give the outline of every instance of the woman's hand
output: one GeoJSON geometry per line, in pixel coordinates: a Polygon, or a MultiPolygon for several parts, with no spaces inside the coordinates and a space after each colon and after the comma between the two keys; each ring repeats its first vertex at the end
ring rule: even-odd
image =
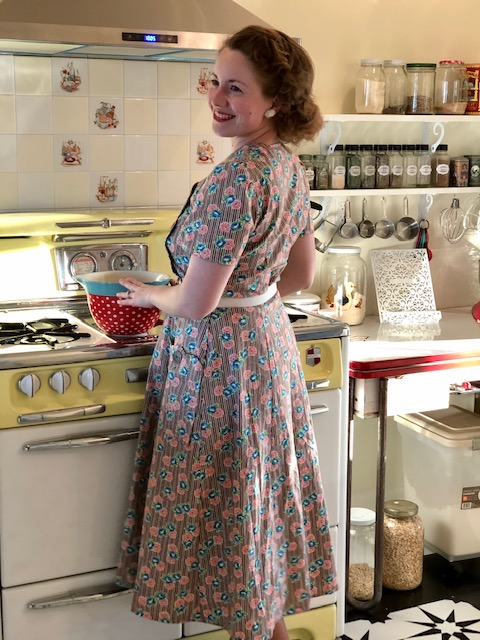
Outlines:
{"type": "Polygon", "coordinates": [[[156,306],[151,300],[152,290],[156,288],[156,285],[149,285],[141,282],[132,277],[119,279],[119,283],[123,286],[127,288],[127,292],[120,292],[116,294],[119,306],[134,306],[148,308],[155,308],[156,306]]]}

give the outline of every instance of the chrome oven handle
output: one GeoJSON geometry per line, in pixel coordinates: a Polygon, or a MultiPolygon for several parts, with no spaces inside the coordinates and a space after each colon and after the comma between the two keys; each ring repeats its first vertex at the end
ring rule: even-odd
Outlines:
{"type": "Polygon", "coordinates": [[[35,600],[28,602],[27,608],[31,610],[36,610],[57,607],[100,601],[132,593],[134,589],[126,589],[114,584],[96,587],[91,587],[63,593],[58,595],[35,600]]]}
{"type": "Polygon", "coordinates": [[[29,424],[41,422],[42,423],[49,423],[69,419],[77,419],[83,417],[94,415],[105,412],[105,405],[101,404],[73,408],[69,408],[38,413],[22,414],[17,417],[18,424],[29,424]]]}
{"type": "Polygon", "coordinates": [[[320,405],[316,406],[311,406],[311,410],[310,411],[311,415],[316,415],[325,413],[329,412],[329,408],[325,405],[320,405]]]}
{"type": "Polygon", "coordinates": [[[59,450],[113,444],[118,442],[137,439],[139,435],[139,428],[122,431],[109,433],[89,434],[82,434],[76,435],[66,438],[62,438],[26,443],[23,446],[23,450],[26,452],[50,450],[59,450]]]}
{"type": "Polygon", "coordinates": [[[148,367],[139,367],[137,368],[128,368],[125,373],[125,378],[127,383],[142,382],[146,382],[148,375],[148,367]]]}
{"type": "Polygon", "coordinates": [[[326,378],[324,379],[316,380],[312,381],[308,381],[306,382],[306,386],[308,391],[314,391],[316,390],[328,388],[330,385],[330,380],[326,378]]]}

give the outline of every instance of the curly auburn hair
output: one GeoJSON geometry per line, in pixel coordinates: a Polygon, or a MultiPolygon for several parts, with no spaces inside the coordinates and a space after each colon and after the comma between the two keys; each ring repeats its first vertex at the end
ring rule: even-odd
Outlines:
{"type": "Polygon", "coordinates": [[[265,97],[275,99],[278,103],[277,113],[271,121],[281,142],[297,144],[304,140],[313,140],[322,127],[323,121],[319,108],[314,100],[312,89],[314,74],[314,66],[308,53],[294,40],[283,32],[254,25],[242,29],[226,39],[221,50],[225,48],[239,51],[248,58],[253,65],[262,87],[265,97]]]}

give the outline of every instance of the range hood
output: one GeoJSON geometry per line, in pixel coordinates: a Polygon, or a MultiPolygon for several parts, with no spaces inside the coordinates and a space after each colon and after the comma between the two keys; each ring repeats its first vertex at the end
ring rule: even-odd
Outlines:
{"type": "Polygon", "coordinates": [[[0,0],[0,54],[82,57],[195,61],[212,61],[226,36],[250,24],[268,25],[232,0],[124,0],[117,2],[102,3],[97,0],[0,0]]]}

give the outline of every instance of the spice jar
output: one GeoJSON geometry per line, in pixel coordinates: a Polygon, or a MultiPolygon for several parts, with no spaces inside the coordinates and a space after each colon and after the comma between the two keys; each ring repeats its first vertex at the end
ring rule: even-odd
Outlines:
{"type": "Polygon", "coordinates": [[[361,186],[361,161],[359,153],[359,145],[350,144],[345,146],[346,158],[346,189],[359,189],[361,186]]]}
{"type": "Polygon", "coordinates": [[[401,151],[402,147],[398,144],[388,145],[388,151],[390,175],[390,179],[389,184],[390,188],[402,188],[403,184],[403,171],[404,173],[403,158],[401,151]]]}
{"type": "Polygon", "coordinates": [[[308,154],[300,154],[299,158],[305,169],[306,174],[310,189],[313,190],[315,187],[315,173],[314,171],[312,155],[308,154]]]}
{"type": "Polygon", "coordinates": [[[396,590],[409,590],[418,587],[422,581],[423,571],[424,539],[424,525],[418,514],[418,507],[415,503],[405,500],[389,500],[384,503],[384,551],[383,586],[396,590]]]}
{"type": "Polygon", "coordinates": [[[407,103],[406,114],[433,114],[434,110],[434,98],[435,76],[436,65],[429,63],[412,63],[406,65],[407,77],[407,103]]]}
{"type": "Polygon", "coordinates": [[[467,187],[469,178],[469,163],[468,159],[464,156],[457,157],[450,158],[450,186],[455,187],[467,187]]]}
{"type": "Polygon", "coordinates": [[[417,186],[426,187],[430,186],[432,169],[431,166],[431,156],[429,144],[421,144],[416,146],[417,160],[417,186]]]}
{"type": "Polygon", "coordinates": [[[358,600],[365,601],[373,598],[374,592],[375,541],[375,525],[376,513],[368,508],[351,508],[350,515],[350,541],[349,548],[350,552],[349,567],[349,593],[358,600]]]}
{"type": "Polygon", "coordinates": [[[358,325],[364,320],[366,309],[366,265],[360,255],[361,249],[357,246],[340,246],[334,247],[330,246],[327,250],[326,257],[321,267],[321,308],[334,311],[336,318],[350,325],[358,325]]]}
{"type": "Polygon", "coordinates": [[[328,189],[328,183],[329,169],[328,164],[324,155],[314,155],[312,161],[313,166],[315,175],[314,180],[314,188],[317,190],[323,190],[328,189]]]}
{"type": "Polygon", "coordinates": [[[453,115],[465,113],[468,101],[468,78],[466,69],[463,62],[459,60],[442,60],[437,66],[435,77],[435,114],[449,114],[453,115]]]}
{"type": "Polygon", "coordinates": [[[333,152],[327,158],[329,169],[329,187],[332,189],[344,189],[346,176],[344,146],[337,144],[333,152]]]}
{"type": "Polygon", "coordinates": [[[468,155],[466,156],[469,161],[469,173],[468,186],[472,187],[476,187],[480,186],[480,155],[468,155]]]}
{"type": "Polygon", "coordinates": [[[439,144],[436,149],[437,150],[431,154],[431,165],[432,169],[431,180],[431,185],[434,187],[448,187],[450,179],[450,160],[448,152],[448,144],[439,144]]]}
{"type": "Polygon", "coordinates": [[[380,189],[389,187],[390,178],[389,177],[390,170],[389,163],[389,158],[387,152],[387,145],[383,144],[374,145],[374,149],[376,158],[376,175],[375,186],[380,189]]]}
{"type": "Polygon", "coordinates": [[[402,146],[402,153],[404,161],[403,183],[403,187],[408,188],[416,187],[417,183],[417,176],[418,170],[417,157],[415,154],[415,144],[406,144],[402,146]]]}
{"type": "Polygon", "coordinates": [[[406,99],[407,77],[404,60],[385,60],[383,66],[385,77],[385,101],[383,111],[384,114],[404,114],[406,110],[406,99]]]}
{"type": "Polygon", "coordinates": [[[376,160],[376,158],[373,152],[373,145],[369,144],[364,144],[360,146],[361,175],[361,188],[366,188],[370,189],[375,188],[376,160]]]}
{"type": "Polygon", "coordinates": [[[355,108],[357,113],[370,114],[380,114],[383,112],[385,96],[385,77],[382,65],[382,61],[377,59],[362,59],[360,69],[357,76],[355,88],[355,108]]]}

